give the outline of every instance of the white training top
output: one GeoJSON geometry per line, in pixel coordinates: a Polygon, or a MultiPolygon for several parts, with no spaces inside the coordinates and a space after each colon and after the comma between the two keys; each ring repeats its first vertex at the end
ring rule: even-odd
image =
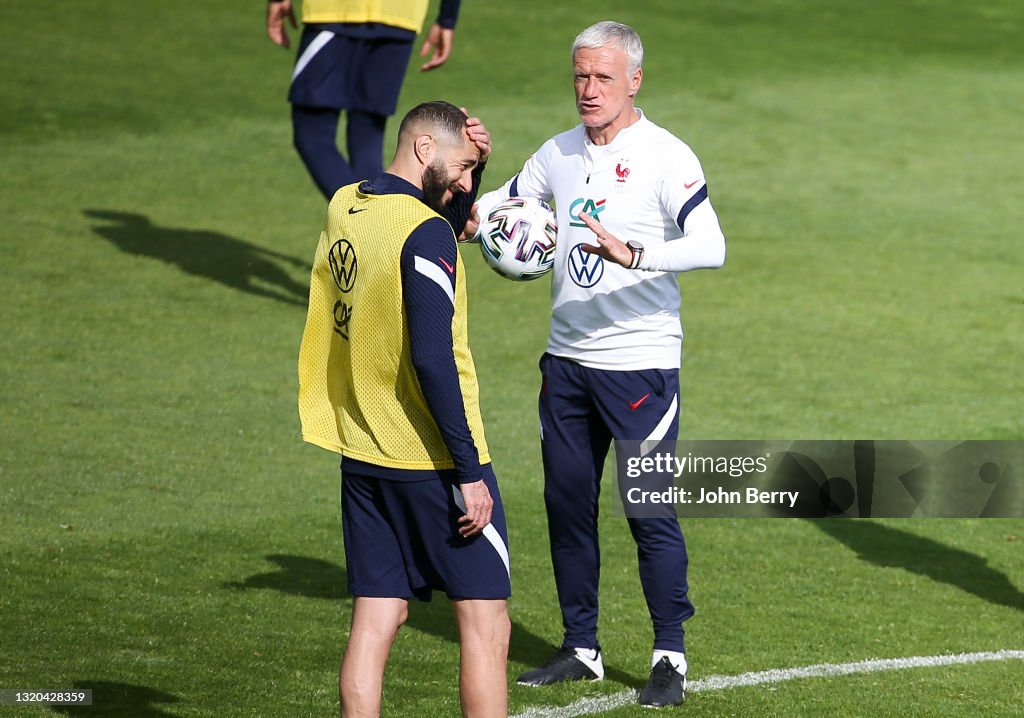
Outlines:
{"type": "Polygon", "coordinates": [[[552,284],[552,314],[547,351],[589,367],[606,370],[679,369],[681,361],[682,328],[679,317],[680,294],[675,272],[721,267],[725,258],[725,240],[708,196],[704,175],[697,157],[687,145],[637,111],[641,119],[618,132],[611,144],[597,147],[588,139],[583,124],[552,138],[527,160],[521,172],[500,188],[478,198],[480,216],[509,196],[533,196],[554,203],[559,225],[552,284]],[[629,269],[582,251],[580,245],[597,245],[594,234],[579,218],[580,211],[594,217],[620,241],[638,240],[645,248],[638,270],[629,269]]]}

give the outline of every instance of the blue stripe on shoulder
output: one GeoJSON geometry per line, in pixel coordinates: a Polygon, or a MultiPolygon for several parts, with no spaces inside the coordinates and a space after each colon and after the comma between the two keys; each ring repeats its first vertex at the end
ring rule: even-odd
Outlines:
{"type": "Polygon", "coordinates": [[[517,174],[513,180],[510,189],[510,196],[515,197],[519,196],[518,193],[518,186],[517,186],[519,174],[517,174]]]}
{"type": "Polygon", "coordinates": [[[676,222],[681,231],[684,231],[685,220],[691,211],[708,198],[708,193],[707,184],[705,183],[684,205],[678,214],[676,222]]]}

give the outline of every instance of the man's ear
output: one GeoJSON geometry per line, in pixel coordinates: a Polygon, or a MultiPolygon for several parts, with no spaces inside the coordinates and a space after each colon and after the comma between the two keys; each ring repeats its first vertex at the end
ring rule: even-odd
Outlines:
{"type": "Polygon", "coordinates": [[[635,97],[639,90],[642,80],[643,72],[642,68],[638,68],[630,80],[630,86],[629,97],[635,97]]]}
{"type": "Polygon", "coordinates": [[[413,147],[418,161],[424,165],[428,165],[432,162],[436,149],[436,140],[429,134],[424,133],[416,137],[413,143],[413,147]]]}

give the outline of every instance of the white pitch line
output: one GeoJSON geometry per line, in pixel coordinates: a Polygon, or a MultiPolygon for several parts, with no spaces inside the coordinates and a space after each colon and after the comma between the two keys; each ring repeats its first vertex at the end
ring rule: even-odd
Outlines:
{"type": "MultiPolygon", "coordinates": [[[[714,676],[687,682],[687,693],[693,693],[770,684],[803,678],[830,677],[916,668],[924,668],[1010,660],[1024,660],[1024,650],[998,650],[1000,651],[900,658],[866,660],[842,664],[827,663],[795,668],[774,669],[731,676],[714,676]]],[[[516,714],[510,718],[570,718],[606,712],[633,703],[636,699],[636,692],[631,689],[602,697],[584,698],[564,706],[550,706],[532,707],[516,714]]]]}

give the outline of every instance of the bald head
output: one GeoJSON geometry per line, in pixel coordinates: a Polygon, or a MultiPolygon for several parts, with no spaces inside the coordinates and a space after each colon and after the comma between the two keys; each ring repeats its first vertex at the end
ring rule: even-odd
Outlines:
{"type": "Polygon", "coordinates": [[[467,128],[467,115],[457,107],[445,101],[433,101],[418,105],[408,112],[400,125],[397,151],[393,161],[386,171],[404,178],[424,190],[423,201],[438,211],[457,193],[470,191],[472,186],[471,171],[479,163],[480,150],[470,138],[467,128]]]}
{"type": "Polygon", "coordinates": [[[399,131],[399,143],[408,142],[423,134],[429,134],[439,141],[460,142],[465,134],[467,116],[462,110],[445,101],[433,101],[420,104],[409,111],[403,119],[399,131]]]}

